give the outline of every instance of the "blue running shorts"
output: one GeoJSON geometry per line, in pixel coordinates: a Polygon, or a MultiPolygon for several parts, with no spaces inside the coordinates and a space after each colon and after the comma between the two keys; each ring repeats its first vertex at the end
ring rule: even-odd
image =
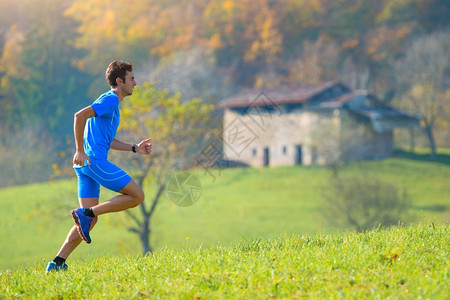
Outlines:
{"type": "Polygon", "coordinates": [[[124,188],[132,179],[127,173],[115,165],[106,160],[97,162],[93,164],[80,167],[75,167],[74,169],[78,177],[78,194],[79,198],[83,198],[100,197],[100,185],[113,191],[118,192],[124,188]]]}

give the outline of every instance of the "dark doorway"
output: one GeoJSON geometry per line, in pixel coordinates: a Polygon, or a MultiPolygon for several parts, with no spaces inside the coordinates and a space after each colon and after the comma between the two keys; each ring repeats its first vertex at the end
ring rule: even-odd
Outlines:
{"type": "Polygon", "coordinates": [[[300,164],[301,166],[302,162],[302,147],[301,145],[297,145],[296,148],[296,164],[300,164]]]}
{"type": "Polygon", "coordinates": [[[264,155],[263,160],[264,166],[269,166],[270,160],[269,162],[270,155],[269,148],[264,148],[264,155]]]}

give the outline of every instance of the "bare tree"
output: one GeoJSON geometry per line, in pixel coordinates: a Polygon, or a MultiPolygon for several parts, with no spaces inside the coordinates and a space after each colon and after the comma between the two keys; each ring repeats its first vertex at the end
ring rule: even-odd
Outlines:
{"type": "Polygon", "coordinates": [[[349,225],[355,228],[359,232],[370,229],[379,225],[386,226],[397,224],[401,220],[406,217],[406,212],[409,206],[405,192],[400,196],[396,187],[390,183],[384,182],[369,174],[357,174],[349,176],[332,177],[330,181],[330,187],[324,195],[326,201],[323,212],[327,220],[329,220],[340,225],[349,225]]]}
{"type": "Polygon", "coordinates": [[[439,119],[449,120],[450,116],[449,104],[450,100],[450,31],[444,31],[425,36],[420,37],[414,40],[406,52],[405,56],[398,64],[395,69],[397,80],[399,84],[399,105],[404,109],[415,114],[420,114],[422,118],[422,126],[427,136],[433,159],[436,157],[436,143],[434,135],[434,130],[436,123],[439,119]]]}

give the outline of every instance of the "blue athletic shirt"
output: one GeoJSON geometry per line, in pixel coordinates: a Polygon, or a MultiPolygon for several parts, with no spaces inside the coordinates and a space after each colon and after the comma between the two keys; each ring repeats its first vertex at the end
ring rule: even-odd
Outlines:
{"type": "Polygon", "coordinates": [[[114,90],[110,90],[97,98],[91,106],[97,115],[88,119],[84,131],[84,148],[85,152],[91,159],[91,163],[95,163],[92,160],[106,160],[110,146],[116,134],[120,122],[119,99],[114,90]]]}

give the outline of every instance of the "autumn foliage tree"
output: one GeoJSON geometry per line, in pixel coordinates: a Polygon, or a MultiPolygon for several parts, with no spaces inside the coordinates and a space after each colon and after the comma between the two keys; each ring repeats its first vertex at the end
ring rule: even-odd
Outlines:
{"type": "Polygon", "coordinates": [[[158,90],[152,84],[145,83],[141,86],[137,86],[132,94],[121,106],[121,123],[118,134],[125,140],[140,140],[147,137],[152,137],[153,151],[152,156],[135,156],[130,162],[128,169],[135,179],[137,184],[141,186],[146,182],[151,186],[156,188],[139,207],[139,213],[135,210],[125,211],[130,221],[128,228],[131,232],[138,234],[142,244],[143,253],[151,252],[150,236],[151,232],[150,223],[151,218],[167,186],[167,182],[173,174],[188,166],[192,166],[193,162],[190,158],[199,148],[202,136],[206,133],[207,123],[212,109],[212,105],[203,104],[201,98],[191,99],[182,103],[180,93],[172,94],[167,90],[158,90]]]}
{"type": "MultiPolygon", "coordinates": [[[[262,88],[283,85],[311,84],[324,81],[339,79],[353,89],[368,89],[387,103],[399,94],[397,77],[392,67],[402,61],[411,42],[423,34],[432,35],[449,27],[450,2],[445,0],[385,0],[373,1],[351,0],[130,0],[1,0],[0,8],[0,134],[24,130],[30,127],[63,142],[66,135],[71,135],[71,114],[88,103],[107,87],[103,78],[104,67],[111,61],[118,59],[133,62],[137,75],[150,74],[160,77],[155,82],[156,86],[175,89],[183,83],[190,91],[182,90],[185,98],[200,97],[210,103],[215,103],[243,88],[262,88]],[[201,67],[206,75],[202,77],[186,70],[201,67]],[[186,76],[192,85],[184,83],[186,76]]],[[[400,91],[411,94],[409,89],[400,91]]],[[[144,80],[153,80],[150,75],[144,80]]]]}

